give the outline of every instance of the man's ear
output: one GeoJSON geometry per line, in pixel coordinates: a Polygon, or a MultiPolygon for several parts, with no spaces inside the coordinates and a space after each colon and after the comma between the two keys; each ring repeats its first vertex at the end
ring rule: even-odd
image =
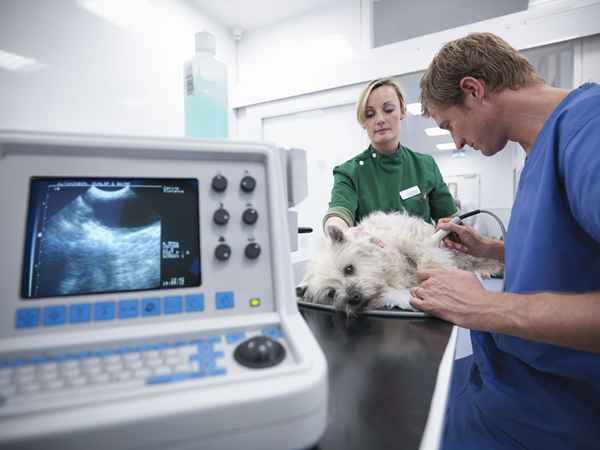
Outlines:
{"type": "Polygon", "coordinates": [[[345,242],[345,238],[344,234],[342,230],[336,226],[332,225],[326,227],[326,233],[333,243],[336,243],[341,244],[345,242]]]}
{"type": "Polygon", "coordinates": [[[471,101],[480,102],[483,100],[486,94],[486,86],[484,82],[478,79],[473,77],[468,76],[462,78],[459,84],[464,96],[465,102],[471,101]]]}

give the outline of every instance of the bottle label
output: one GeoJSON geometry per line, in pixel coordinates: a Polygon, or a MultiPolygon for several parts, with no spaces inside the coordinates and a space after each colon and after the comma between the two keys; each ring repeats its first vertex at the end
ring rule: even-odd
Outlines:
{"type": "Polygon", "coordinates": [[[186,96],[193,95],[194,93],[193,69],[191,64],[187,64],[185,67],[185,94],[186,96]]]}

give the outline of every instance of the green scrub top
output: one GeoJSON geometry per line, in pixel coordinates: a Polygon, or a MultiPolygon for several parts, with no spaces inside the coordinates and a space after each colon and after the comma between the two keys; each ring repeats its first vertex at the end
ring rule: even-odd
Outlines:
{"type": "Polygon", "coordinates": [[[452,197],[433,158],[429,155],[419,154],[400,144],[397,152],[391,155],[379,153],[371,146],[357,156],[334,168],[334,184],[328,210],[323,220],[323,224],[332,216],[340,217],[351,226],[356,225],[364,217],[375,211],[393,212],[398,211],[406,211],[411,215],[421,217],[428,222],[436,221],[441,218],[452,216],[458,212],[452,197]]]}

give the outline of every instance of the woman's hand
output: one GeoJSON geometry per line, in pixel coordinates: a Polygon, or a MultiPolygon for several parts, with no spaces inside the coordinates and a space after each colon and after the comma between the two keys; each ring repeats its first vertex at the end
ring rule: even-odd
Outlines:
{"type": "Polygon", "coordinates": [[[342,219],[338,217],[334,216],[330,216],[325,223],[324,228],[326,234],[329,234],[329,227],[333,227],[337,228],[342,231],[346,231],[350,228],[348,224],[342,219]]]}

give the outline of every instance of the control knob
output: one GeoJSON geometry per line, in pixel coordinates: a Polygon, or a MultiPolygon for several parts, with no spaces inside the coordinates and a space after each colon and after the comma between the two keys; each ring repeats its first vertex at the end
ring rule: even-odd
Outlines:
{"type": "Polygon", "coordinates": [[[231,248],[226,244],[223,243],[218,245],[215,249],[215,256],[217,260],[221,261],[225,261],[229,259],[231,255],[231,248]]]}
{"type": "Polygon", "coordinates": [[[255,224],[258,218],[258,212],[253,208],[248,208],[243,212],[242,219],[243,222],[248,225],[252,225],[255,224]]]}
{"type": "Polygon", "coordinates": [[[249,175],[247,175],[242,178],[241,183],[241,188],[244,192],[249,193],[253,191],[255,189],[256,185],[256,179],[249,175]]]}
{"type": "Polygon", "coordinates": [[[218,225],[224,225],[228,223],[230,216],[227,210],[221,207],[220,208],[216,210],[213,216],[213,221],[218,225]]]}
{"type": "Polygon", "coordinates": [[[259,244],[255,243],[249,243],[245,248],[244,252],[245,256],[249,259],[257,259],[261,252],[261,248],[259,244]]]}
{"type": "Polygon", "coordinates": [[[211,185],[213,190],[217,192],[224,192],[227,187],[228,182],[226,177],[225,177],[221,175],[217,175],[213,177],[211,185]]]}

